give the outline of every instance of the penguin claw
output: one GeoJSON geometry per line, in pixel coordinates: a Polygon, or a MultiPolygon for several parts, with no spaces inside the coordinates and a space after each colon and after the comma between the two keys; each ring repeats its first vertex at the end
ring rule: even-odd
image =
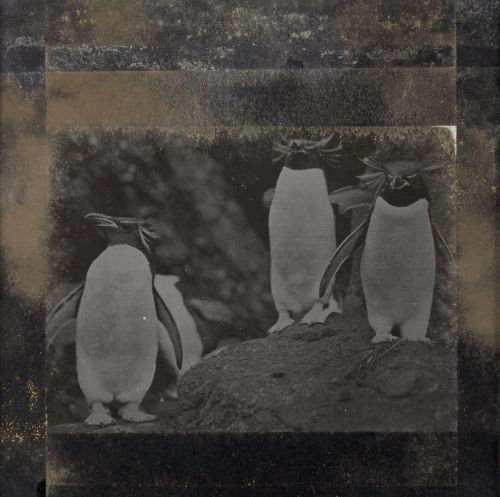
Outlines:
{"type": "Polygon", "coordinates": [[[106,426],[117,423],[107,412],[103,411],[101,412],[94,412],[89,415],[84,421],[84,425],[89,426],[106,426]]]}
{"type": "Polygon", "coordinates": [[[399,340],[399,338],[389,333],[385,334],[376,334],[374,338],[370,342],[376,344],[378,343],[396,341],[394,340],[399,340]]]}
{"type": "Polygon", "coordinates": [[[272,335],[277,333],[294,324],[294,320],[290,318],[289,320],[279,320],[267,331],[267,335],[272,335]]]}
{"type": "Polygon", "coordinates": [[[126,410],[119,413],[121,418],[126,421],[133,423],[143,423],[155,421],[157,418],[157,416],[148,414],[141,411],[130,411],[126,410]]]}
{"type": "Polygon", "coordinates": [[[325,323],[326,320],[331,313],[335,312],[328,309],[327,310],[318,312],[312,312],[308,313],[302,318],[300,322],[303,324],[312,325],[318,323],[325,323]]]}
{"type": "Polygon", "coordinates": [[[315,302],[310,310],[305,314],[301,320],[301,323],[311,325],[318,323],[324,324],[329,316],[334,313],[343,313],[339,305],[332,296],[328,305],[324,309],[322,303],[318,302],[315,302]]]}

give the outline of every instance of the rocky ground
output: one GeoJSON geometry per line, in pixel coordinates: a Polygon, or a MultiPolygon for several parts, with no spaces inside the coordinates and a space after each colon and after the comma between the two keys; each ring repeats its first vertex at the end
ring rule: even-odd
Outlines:
{"type": "Polygon", "coordinates": [[[275,336],[251,341],[223,351],[207,359],[188,372],[180,384],[182,414],[179,419],[185,430],[228,431],[379,431],[454,430],[456,416],[455,353],[440,346],[404,342],[370,345],[371,332],[363,319],[331,317],[326,326],[295,326],[275,336]]]}
{"type": "MultiPolygon", "coordinates": [[[[401,341],[374,345],[369,342],[372,334],[364,318],[331,316],[325,325],[306,326],[295,325],[274,336],[252,340],[216,351],[189,370],[179,383],[180,400],[156,403],[150,398],[143,403],[146,409],[159,415],[159,422],[135,426],[121,423],[97,430],[101,432],[206,432],[337,431],[448,431],[456,428],[456,349],[442,343],[424,344],[401,341]]],[[[53,432],[95,431],[74,423],[51,427],[53,432]]]]}

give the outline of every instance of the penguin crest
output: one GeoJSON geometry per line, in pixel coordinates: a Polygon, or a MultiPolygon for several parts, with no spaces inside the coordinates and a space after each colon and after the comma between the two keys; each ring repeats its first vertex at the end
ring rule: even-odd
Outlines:
{"type": "Polygon", "coordinates": [[[428,195],[424,179],[433,179],[431,173],[443,168],[443,164],[436,164],[432,158],[422,161],[402,161],[383,163],[371,158],[365,158],[360,161],[367,166],[368,172],[357,177],[360,181],[360,187],[375,190],[374,203],[379,194],[387,202],[391,205],[398,207],[408,206],[422,198],[428,199],[428,195]]]}
{"type": "Polygon", "coordinates": [[[321,140],[317,141],[302,139],[293,139],[287,140],[282,137],[280,141],[274,142],[273,147],[273,152],[277,153],[273,159],[273,163],[282,163],[284,167],[296,170],[301,170],[317,168],[321,169],[326,165],[333,166],[337,166],[338,159],[341,157],[340,151],[342,147],[341,143],[333,149],[331,143],[334,135],[331,135],[321,140]]]}
{"type": "Polygon", "coordinates": [[[123,244],[130,245],[142,251],[149,258],[152,256],[154,245],[159,241],[160,237],[156,232],[153,227],[150,219],[122,217],[114,217],[99,213],[88,213],[83,220],[93,223],[100,233],[106,237],[110,245],[123,244]]]}
{"type": "MultiPolygon", "coordinates": [[[[371,217],[379,197],[389,205],[395,208],[402,207],[407,207],[423,199],[429,201],[426,181],[440,181],[432,175],[445,166],[431,157],[421,161],[407,161],[381,162],[373,158],[368,157],[360,160],[367,168],[367,172],[356,177],[360,180],[359,189],[366,191],[373,191],[373,197],[369,214],[366,219],[347,236],[337,247],[323,275],[320,285],[320,295],[327,293],[336,274],[343,265],[353,254],[359,248],[364,244],[371,217]]],[[[431,227],[437,245],[443,248],[450,261],[454,262],[454,257],[443,236],[430,218],[431,227]]]]}

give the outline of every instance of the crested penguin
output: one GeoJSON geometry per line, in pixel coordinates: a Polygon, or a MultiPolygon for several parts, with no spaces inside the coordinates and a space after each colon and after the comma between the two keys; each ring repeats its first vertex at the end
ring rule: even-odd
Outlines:
{"type": "Polygon", "coordinates": [[[159,238],[146,219],[112,217],[102,214],[92,213],[85,216],[85,220],[92,223],[108,241],[107,247],[90,265],[84,282],[59,303],[49,315],[47,321],[47,334],[53,339],[59,331],[68,327],[68,322],[76,319],[76,351],[78,383],[92,412],[83,423],[87,425],[107,425],[115,422],[105,406],[113,401],[123,404],[118,411],[119,416],[127,422],[152,422],[156,417],[141,411],[140,405],[153,380],[158,352],[177,371],[182,368],[182,346],[177,326],[167,305],[154,286],[154,271],[152,253],[153,245],[159,238]]]}
{"type": "Polygon", "coordinates": [[[274,144],[274,150],[278,154],[272,161],[283,165],[270,203],[269,226],[271,265],[271,291],[279,319],[267,332],[272,334],[294,323],[297,318],[301,318],[301,322],[306,324],[323,323],[332,312],[342,312],[333,294],[318,296],[319,282],[331,255],[336,246],[335,221],[334,212],[329,200],[325,175],[323,169],[324,165],[335,165],[341,146],[330,148],[331,137],[318,141],[295,139],[274,144]]]}
{"type": "Polygon", "coordinates": [[[375,334],[372,343],[395,340],[399,338],[392,333],[397,327],[401,338],[413,341],[430,342],[427,337],[436,275],[436,246],[438,242],[445,250],[452,261],[453,256],[443,237],[431,220],[428,192],[423,178],[442,167],[431,160],[420,162],[396,162],[383,164],[371,159],[363,159],[370,172],[359,176],[364,187],[373,188],[375,193],[369,216],[338,246],[323,276],[320,287],[320,295],[326,292],[338,270],[359,246],[363,246],[360,267],[361,280],[369,323],[375,334]]]}

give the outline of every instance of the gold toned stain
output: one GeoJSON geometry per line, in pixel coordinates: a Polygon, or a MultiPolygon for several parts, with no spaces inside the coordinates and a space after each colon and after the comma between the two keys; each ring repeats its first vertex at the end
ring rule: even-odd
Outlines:
{"type": "Polygon", "coordinates": [[[47,124],[50,131],[66,127],[91,126],[117,127],[130,125],[145,126],[172,125],[186,123],[195,123],[200,124],[206,121],[204,112],[198,102],[197,79],[193,74],[179,71],[170,72],[145,72],[51,73],[47,74],[47,124]]]}
{"type": "Polygon", "coordinates": [[[20,130],[22,130],[29,126],[33,123],[35,116],[35,109],[31,102],[24,98],[20,91],[13,85],[8,83],[4,83],[0,86],[1,90],[0,98],[2,113],[1,112],[2,128],[6,126],[13,126],[20,130]]]}
{"type": "MultiPolygon", "coordinates": [[[[253,120],[260,119],[258,112],[260,103],[257,96],[252,96],[254,88],[259,93],[263,87],[284,84],[291,75],[287,70],[221,71],[75,72],[60,73],[48,72],[47,77],[47,123],[49,130],[53,131],[68,127],[85,127],[100,126],[114,128],[128,126],[207,126],[253,124],[253,120]],[[249,101],[239,96],[245,89],[251,97],[249,101]]],[[[431,70],[424,68],[392,68],[348,71],[332,71],[324,69],[311,70],[306,73],[299,72],[295,76],[300,83],[312,89],[317,85],[323,85],[331,78],[331,84],[357,87],[370,79],[381,82],[389,116],[392,125],[423,121],[454,122],[454,71],[446,68],[431,70]]],[[[364,112],[370,112],[371,99],[359,99],[359,105],[364,112]]],[[[335,119],[335,108],[332,107],[332,119],[335,119]]]]}
{"type": "Polygon", "coordinates": [[[65,3],[64,10],[61,15],[62,29],[69,25],[70,33],[67,40],[72,43],[71,28],[76,32],[72,34],[79,37],[78,30],[87,30],[81,41],[90,45],[121,45],[125,44],[142,45],[147,42],[147,33],[143,11],[143,2],[139,0],[70,0],[65,3]],[[72,27],[71,22],[75,23],[72,27]]]}
{"type": "Polygon", "coordinates": [[[93,23],[92,36],[93,40],[99,44],[116,44],[131,43],[139,45],[147,41],[147,33],[143,11],[144,5],[142,0],[128,0],[125,2],[122,0],[87,0],[88,10],[93,23]]]}
{"type": "Polygon", "coordinates": [[[46,435],[46,426],[42,423],[38,423],[34,424],[26,422],[25,423],[21,423],[16,420],[6,419],[2,423],[0,429],[0,442],[3,444],[27,444],[42,441],[46,435]]]}
{"type": "Polygon", "coordinates": [[[459,172],[460,182],[460,193],[458,197],[458,241],[460,249],[458,263],[461,308],[466,327],[476,335],[490,345],[494,345],[496,340],[495,320],[496,270],[495,235],[494,200],[491,190],[495,175],[494,151],[492,144],[481,130],[459,128],[458,133],[460,144],[459,152],[460,162],[459,172]]]}
{"type": "Polygon", "coordinates": [[[471,214],[461,221],[458,236],[460,255],[458,263],[460,283],[462,307],[464,311],[465,325],[469,329],[492,345],[495,339],[495,293],[496,289],[495,272],[495,251],[494,224],[480,215],[471,214]]]}
{"type": "Polygon", "coordinates": [[[30,298],[41,298],[45,289],[47,276],[46,255],[47,200],[50,160],[50,154],[47,140],[36,132],[36,114],[33,103],[26,100],[19,90],[7,85],[2,93],[2,129],[6,142],[2,154],[2,175],[0,223],[1,243],[10,289],[13,293],[30,298]]]}
{"type": "Polygon", "coordinates": [[[31,380],[28,380],[26,386],[27,395],[28,399],[28,409],[30,412],[34,412],[37,406],[37,405],[39,398],[39,393],[36,387],[31,380]]]}

